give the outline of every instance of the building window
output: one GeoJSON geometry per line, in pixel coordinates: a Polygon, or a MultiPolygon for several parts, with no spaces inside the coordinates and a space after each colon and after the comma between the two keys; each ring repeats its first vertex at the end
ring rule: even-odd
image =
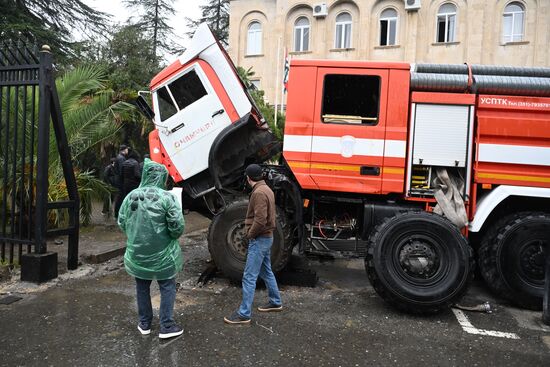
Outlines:
{"type": "Polygon", "coordinates": [[[324,81],[322,112],[322,121],[325,123],[335,123],[369,125],[376,125],[378,121],[380,97],[380,76],[359,75],[329,74],[325,76],[324,81]]]}
{"type": "Polygon", "coordinates": [[[507,5],[504,10],[503,17],[503,43],[514,42],[519,42],[523,40],[524,19],[525,11],[522,5],[518,2],[514,2],[507,5]]]}
{"type": "Polygon", "coordinates": [[[310,25],[309,20],[305,17],[299,17],[295,23],[294,30],[294,51],[300,52],[309,50],[309,43],[310,25]]]}
{"type": "Polygon", "coordinates": [[[437,16],[437,38],[436,42],[448,43],[456,41],[456,9],[455,5],[448,3],[442,5],[439,9],[437,16]]]}
{"type": "Polygon", "coordinates": [[[380,20],[380,46],[396,45],[397,23],[397,11],[393,9],[386,9],[381,13],[380,20]]]}
{"type": "Polygon", "coordinates": [[[248,28],[247,49],[247,55],[257,55],[261,54],[262,44],[262,28],[259,22],[255,21],[250,24],[248,28]]]}
{"type": "Polygon", "coordinates": [[[340,14],[336,18],[336,27],[335,44],[335,48],[340,49],[351,48],[351,40],[352,22],[352,18],[349,13],[345,12],[340,14]]]}

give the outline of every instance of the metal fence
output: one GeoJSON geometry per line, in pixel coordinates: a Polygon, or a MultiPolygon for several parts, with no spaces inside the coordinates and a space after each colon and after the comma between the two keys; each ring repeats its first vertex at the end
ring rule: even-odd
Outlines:
{"type": "Polygon", "coordinates": [[[46,237],[51,236],[68,235],[68,269],[76,269],[78,260],[79,202],[76,183],[53,75],[52,56],[46,45],[40,52],[24,42],[11,42],[3,41],[0,45],[0,262],[11,265],[21,263],[26,254],[39,255],[47,253],[46,237]],[[48,166],[50,151],[50,139],[55,139],[57,148],[62,164],[69,200],[61,202],[48,202],[48,166]],[[66,210],[69,219],[67,228],[48,228],[48,210],[66,210]],[[52,125],[54,134],[49,133],[52,125]]]}

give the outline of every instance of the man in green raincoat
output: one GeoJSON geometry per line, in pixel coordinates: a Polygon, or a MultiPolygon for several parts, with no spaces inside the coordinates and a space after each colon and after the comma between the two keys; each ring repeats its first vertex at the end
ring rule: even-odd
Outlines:
{"type": "Polygon", "coordinates": [[[150,285],[153,280],[157,280],[160,289],[161,299],[159,315],[160,319],[160,329],[159,338],[164,339],[182,335],[183,331],[175,322],[173,318],[173,309],[175,300],[176,288],[175,276],[182,269],[183,259],[178,239],[184,231],[184,221],[181,208],[175,197],[165,190],[168,173],[164,166],[146,158],[144,165],[140,186],[136,189],[130,192],[124,200],[119,211],[118,224],[128,237],[124,261],[126,270],[136,281],[138,313],[139,317],[138,330],[144,335],[150,334],[153,315],[150,294],[150,285]]]}

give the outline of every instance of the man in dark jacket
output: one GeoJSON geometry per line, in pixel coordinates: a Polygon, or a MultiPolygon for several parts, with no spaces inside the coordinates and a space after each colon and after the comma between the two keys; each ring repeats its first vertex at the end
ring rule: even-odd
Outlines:
{"type": "Polygon", "coordinates": [[[245,231],[249,244],[246,263],[242,281],[243,298],[239,309],[230,316],[223,319],[227,324],[239,324],[250,323],[251,311],[258,275],[262,278],[268,290],[269,302],[257,308],[261,312],[273,312],[282,310],[282,303],[276,280],[271,267],[271,248],[273,241],[273,232],[276,226],[276,212],[274,195],[263,179],[263,173],[261,167],[255,164],[251,164],[246,169],[247,181],[252,188],[245,223],[245,231]]]}
{"type": "Polygon", "coordinates": [[[116,158],[116,161],[114,165],[114,169],[116,182],[116,187],[118,190],[118,192],[115,204],[115,218],[118,218],[118,213],[124,197],[122,195],[122,180],[121,176],[122,166],[127,156],[129,151],[129,147],[124,144],[120,146],[119,153],[116,158]]]}
{"type": "Polygon", "coordinates": [[[141,179],[141,172],[139,160],[139,155],[135,151],[131,151],[128,155],[128,157],[122,165],[121,172],[122,200],[133,190],[139,186],[141,179]]]}
{"type": "MultiPolygon", "coordinates": [[[[111,186],[111,189],[116,188],[116,176],[114,166],[115,166],[116,158],[111,158],[109,165],[105,167],[103,174],[103,178],[104,182],[111,186]]],[[[109,218],[111,214],[111,208],[115,198],[115,192],[110,192],[105,195],[102,213],[109,218]]]]}

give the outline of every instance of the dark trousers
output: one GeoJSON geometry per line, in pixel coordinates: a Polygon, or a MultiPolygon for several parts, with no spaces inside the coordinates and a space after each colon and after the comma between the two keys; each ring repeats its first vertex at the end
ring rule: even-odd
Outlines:
{"type": "Polygon", "coordinates": [[[118,214],[122,203],[124,199],[124,196],[121,188],[119,188],[116,194],[115,205],[114,212],[115,218],[118,218],[118,214]]]}
{"type": "Polygon", "coordinates": [[[102,213],[107,215],[109,218],[111,214],[111,209],[113,208],[115,201],[116,197],[116,193],[112,192],[114,193],[109,193],[105,195],[103,202],[103,204],[102,213]]]}
{"type": "MultiPolygon", "coordinates": [[[[159,314],[161,330],[167,329],[174,325],[173,314],[176,292],[176,285],[175,278],[164,280],[157,280],[161,296],[160,309],[159,314]]],[[[152,321],[153,315],[150,293],[150,286],[152,281],[135,278],[136,281],[137,301],[139,320],[144,325],[150,326],[152,321]]]]}

